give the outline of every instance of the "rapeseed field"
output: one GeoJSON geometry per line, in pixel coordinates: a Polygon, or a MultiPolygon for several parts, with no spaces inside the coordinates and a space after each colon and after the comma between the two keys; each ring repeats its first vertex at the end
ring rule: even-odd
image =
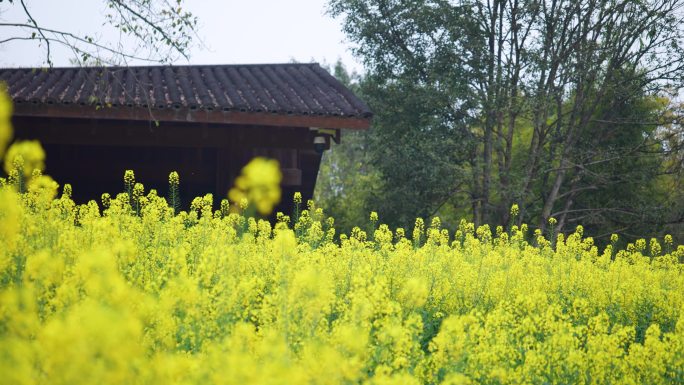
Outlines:
{"type": "MultiPolygon", "coordinates": [[[[103,196],[101,201],[77,205],[71,198],[71,185],[61,187],[42,172],[44,155],[38,142],[19,142],[4,150],[11,134],[8,102],[0,99],[0,157],[4,154],[7,177],[0,186],[0,384],[641,384],[684,384],[684,247],[674,245],[672,239],[639,241],[617,250],[617,235],[607,247],[599,249],[580,227],[568,236],[530,232],[526,225],[492,229],[463,221],[454,233],[442,228],[439,219],[417,220],[413,229],[389,229],[375,213],[349,235],[336,235],[333,221],[319,208],[295,195],[296,210],[291,216],[279,214],[275,224],[260,218],[280,199],[278,168],[263,158],[249,165],[231,193],[237,202],[217,201],[210,195],[194,199],[188,211],[181,211],[173,196],[165,197],[136,181],[133,171],[124,173],[122,193],[103,196]]],[[[171,194],[183,178],[174,172],[169,178],[171,194]]]]}

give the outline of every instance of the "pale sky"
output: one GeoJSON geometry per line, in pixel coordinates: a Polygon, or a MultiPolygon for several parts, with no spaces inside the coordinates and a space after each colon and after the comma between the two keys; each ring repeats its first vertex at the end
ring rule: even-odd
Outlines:
{"type": "MultiPolygon", "coordinates": [[[[349,70],[362,71],[362,66],[351,54],[339,21],[325,14],[328,0],[299,0],[293,1],[267,0],[185,0],[186,5],[199,19],[198,32],[205,46],[192,47],[190,61],[180,60],[175,64],[222,64],[300,62],[315,62],[332,64],[340,58],[349,70]]],[[[97,0],[25,0],[27,7],[39,24],[45,27],[69,31],[80,36],[87,34],[101,41],[117,42],[119,37],[104,25],[104,2],[97,0]]],[[[0,67],[36,67],[45,66],[45,51],[33,40],[0,44],[0,67]]],[[[26,22],[18,1],[12,5],[0,1],[0,22],[26,22]]],[[[69,50],[52,46],[54,66],[68,66],[73,55],[69,50]]],[[[0,26],[0,40],[20,34],[15,30],[0,26]]]]}

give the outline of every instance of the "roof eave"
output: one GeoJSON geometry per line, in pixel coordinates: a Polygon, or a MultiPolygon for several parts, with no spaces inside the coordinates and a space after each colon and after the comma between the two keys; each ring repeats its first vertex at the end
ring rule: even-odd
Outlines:
{"type": "Polygon", "coordinates": [[[177,109],[151,109],[140,107],[117,106],[113,107],[71,104],[17,103],[14,107],[14,115],[53,118],[71,118],[155,121],[232,124],[283,127],[314,127],[319,128],[364,130],[370,127],[371,117],[319,115],[282,114],[266,112],[231,111],[181,108],[177,109]]]}

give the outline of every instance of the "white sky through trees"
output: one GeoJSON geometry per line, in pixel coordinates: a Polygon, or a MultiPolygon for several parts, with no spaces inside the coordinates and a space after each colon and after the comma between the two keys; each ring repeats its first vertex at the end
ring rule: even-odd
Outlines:
{"type": "MultiPolygon", "coordinates": [[[[189,62],[183,59],[177,60],[174,64],[224,64],[289,62],[293,60],[301,62],[316,62],[333,64],[339,57],[349,70],[362,71],[362,66],[352,56],[339,22],[325,14],[327,0],[301,0],[293,1],[271,0],[193,0],[185,2],[189,10],[199,19],[198,37],[194,39],[189,62]]],[[[118,33],[112,28],[105,25],[105,2],[97,0],[25,0],[26,4],[32,15],[42,27],[67,31],[80,36],[88,35],[100,42],[115,45],[120,41],[118,33]]],[[[0,44],[0,67],[38,67],[47,65],[44,47],[36,41],[17,41],[0,44]]],[[[0,4],[0,21],[23,23],[27,20],[19,3],[9,4],[5,1],[0,4]]],[[[55,66],[69,66],[75,55],[66,48],[52,44],[52,61],[55,66]]],[[[17,35],[30,35],[30,32],[4,27],[0,29],[0,40],[17,35]]],[[[127,64],[148,64],[131,60],[127,64]]],[[[121,44],[131,44],[124,40],[121,44]]]]}

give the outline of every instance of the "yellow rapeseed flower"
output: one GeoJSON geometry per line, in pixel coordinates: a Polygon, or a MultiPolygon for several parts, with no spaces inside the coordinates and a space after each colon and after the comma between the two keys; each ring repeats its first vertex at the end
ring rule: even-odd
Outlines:
{"type": "Polygon", "coordinates": [[[45,153],[39,141],[35,140],[27,140],[23,141],[17,141],[10,146],[7,152],[4,162],[4,169],[8,174],[16,167],[17,163],[21,164],[22,166],[24,177],[28,178],[33,174],[34,170],[43,171],[45,167],[45,153]]]}
{"type": "Polygon", "coordinates": [[[239,204],[245,199],[256,208],[260,215],[267,215],[271,213],[276,205],[280,202],[281,194],[280,183],[282,179],[282,175],[278,161],[261,157],[257,157],[248,163],[242,170],[242,174],[236,178],[234,187],[230,189],[228,196],[231,201],[239,204]]]}
{"type": "MultiPolygon", "coordinates": [[[[221,201],[221,211],[214,212],[211,193],[192,201],[191,210],[174,213],[153,188],[146,195],[142,185],[131,185],[132,194],[102,195],[104,211],[94,202],[75,204],[69,184],[55,200],[56,183],[35,171],[24,194],[0,183],[0,371],[5,384],[199,384],[227,382],[246,385],[270,383],[379,384],[581,384],[657,384],[682,383],[681,369],[684,365],[684,288],[684,246],[675,246],[673,237],[657,240],[640,240],[623,251],[613,243],[601,251],[580,227],[573,234],[559,234],[553,249],[537,228],[538,244],[526,234],[528,225],[511,226],[510,232],[462,221],[454,235],[435,216],[427,229],[424,220],[416,220],[412,239],[406,239],[406,231],[379,224],[370,235],[358,227],[335,241],[334,224],[312,201],[295,219],[279,214],[274,229],[269,221],[227,211],[233,206],[221,201]],[[140,211],[130,210],[131,197],[137,197],[140,211]]],[[[238,184],[245,189],[242,206],[250,214],[251,175],[247,170],[238,184]]]]}
{"type": "Polygon", "coordinates": [[[370,214],[370,218],[369,218],[371,222],[377,222],[379,220],[378,215],[378,213],[374,211],[373,210],[370,214]]]}
{"type": "Polygon", "coordinates": [[[0,159],[2,159],[5,150],[12,137],[12,127],[11,123],[12,107],[11,99],[7,93],[7,89],[4,83],[0,82],[0,159]]]}
{"type": "Polygon", "coordinates": [[[11,189],[0,187],[0,250],[0,258],[8,257],[3,253],[14,249],[19,235],[20,223],[22,208],[19,195],[11,189]],[[3,243],[6,246],[2,247],[3,243]]]}
{"type": "Polygon", "coordinates": [[[518,204],[514,204],[511,206],[510,213],[512,217],[517,217],[519,213],[519,208],[518,204]]]}
{"type": "Polygon", "coordinates": [[[172,185],[178,185],[180,181],[179,175],[176,171],[172,171],[169,175],[169,183],[172,185]]]}
{"type": "Polygon", "coordinates": [[[56,197],[59,186],[50,176],[44,175],[40,175],[32,178],[28,185],[28,191],[33,195],[36,202],[46,205],[50,202],[56,197]]]}
{"type": "Polygon", "coordinates": [[[135,182],[135,175],[133,170],[125,170],[124,175],[124,183],[132,188],[135,182]]]}

